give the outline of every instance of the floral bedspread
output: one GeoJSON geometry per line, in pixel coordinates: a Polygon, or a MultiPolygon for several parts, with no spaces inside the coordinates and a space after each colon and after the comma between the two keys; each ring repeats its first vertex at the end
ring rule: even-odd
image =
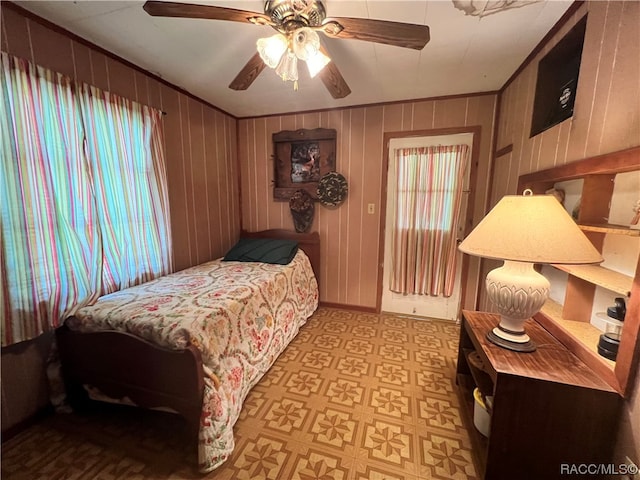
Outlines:
{"type": "Polygon", "coordinates": [[[226,460],[234,448],[233,427],[239,416],[245,397],[298,332],[299,328],[316,309],[318,304],[318,288],[308,257],[300,249],[292,262],[285,266],[260,263],[211,261],[146,283],[101,297],[94,305],[80,309],[68,326],[83,331],[112,330],[126,331],[162,346],[180,350],[190,343],[198,347],[202,354],[205,373],[205,387],[199,437],[199,467],[202,472],[212,471],[226,460]]]}

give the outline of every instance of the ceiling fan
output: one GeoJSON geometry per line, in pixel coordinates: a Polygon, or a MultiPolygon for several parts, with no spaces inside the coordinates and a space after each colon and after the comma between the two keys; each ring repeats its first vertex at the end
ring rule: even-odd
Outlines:
{"type": "Polygon", "coordinates": [[[345,17],[327,18],[323,0],[266,0],[264,13],[215,6],[159,1],[146,1],[143,8],[151,16],[194,18],[246,22],[258,25],[269,25],[279,33],[272,37],[259,39],[257,43],[258,52],[251,58],[228,87],[235,90],[246,90],[267,65],[273,68],[285,80],[292,80],[297,88],[297,60],[306,61],[311,77],[318,75],[329,92],[336,99],[345,97],[352,92],[337,67],[319,41],[317,30],[332,38],[355,39],[421,50],[430,39],[429,26],[363,18],[351,18],[345,17]]]}

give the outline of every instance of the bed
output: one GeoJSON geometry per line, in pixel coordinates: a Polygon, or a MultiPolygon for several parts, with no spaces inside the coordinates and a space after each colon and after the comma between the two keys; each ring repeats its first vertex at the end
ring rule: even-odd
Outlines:
{"type": "Polygon", "coordinates": [[[282,230],[270,230],[254,233],[243,232],[242,237],[295,240],[299,248],[289,265],[214,260],[101,298],[95,305],[82,308],[56,332],[63,378],[69,401],[74,408],[81,408],[91,398],[171,411],[184,416],[198,440],[198,462],[201,473],[211,471],[223,463],[234,449],[233,427],[240,413],[245,397],[286,347],[318,306],[319,238],[318,233],[300,234],[282,230]]]}

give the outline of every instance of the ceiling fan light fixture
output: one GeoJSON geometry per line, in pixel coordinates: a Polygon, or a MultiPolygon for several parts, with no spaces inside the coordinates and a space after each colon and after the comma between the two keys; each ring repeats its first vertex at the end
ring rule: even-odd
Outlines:
{"type": "Polygon", "coordinates": [[[306,61],[309,72],[311,78],[314,78],[331,60],[328,56],[324,54],[319,50],[318,50],[315,55],[309,56],[306,61]]]}
{"type": "Polygon", "coordinates": [[[288,46],[287,38],[281,34],[277,34],[270,37],[258,39],[256,43],[258,52],[264,63],[271,68],[275,68],[280,64],[284,54],[287,50],[288,46]]]}
{"type": "Polygon", "coordinates": [[[500,12],[510,9],[522,7],[530,4],[539,2],[542,0],[452,0],[455,7],[460,10],[464,11],[466,15],[481,17],[500,12]]]}
{"type": "Polygon", "coordinates": [[[307,26],[294,31],[292,38],[292,47],[295,54],[298,59],[305,61],[309,58],[314,56],[318,53],[320,46],[320,42],[318,34],[307,26]]]}
{"type": "Polygon", "coordinates": [[[283,81],[291,81],[295,82],[294,86],[297,90],[298,71],[297,66],[297,58],[295,54],[289,50],[288,50],[282,57],[279,63],[276,68],[276,74],[281,77],[283,81]]]}
{"type": "Polygon", "coordinates": [[[320,51],[320,40],[318,35],[312,28],[303,27],[293,31],[286,36],[282,34],[277,34],[267,38],[260,38],[257,42],[257,49],[261,59],[269,67],[275,69],[277,75],[284,81],[293,81],[297,91],[298,71],[298,60],[306,61],[311,78],[315,77],[331,60],[328,56],[320,51]]]}

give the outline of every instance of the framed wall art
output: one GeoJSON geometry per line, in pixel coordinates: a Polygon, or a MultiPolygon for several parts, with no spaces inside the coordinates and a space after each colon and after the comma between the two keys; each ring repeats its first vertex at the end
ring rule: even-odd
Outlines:
{"type": "Polygon", "coordinates": [[[295,190],[305,189],[317,202],[317,188],[320,178],[326,173],[335,171],[336,165],[336,129],[329,129],[318,128],[311,130],[301,129],[293,131],[283,131],[273,134],[274,154],[274,200],[288,201],[295,190]]]}

